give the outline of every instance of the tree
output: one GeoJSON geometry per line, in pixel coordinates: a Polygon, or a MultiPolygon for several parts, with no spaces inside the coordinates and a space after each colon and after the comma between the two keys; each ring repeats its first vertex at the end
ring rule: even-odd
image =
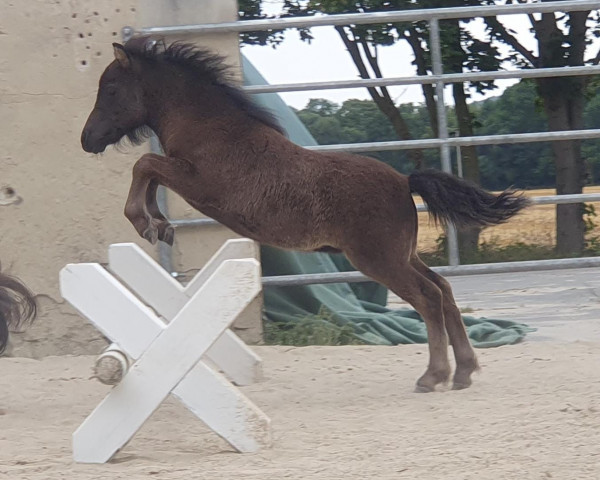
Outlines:
{"type": "MultiPolygon", "coordinates": [[[[243,45],[268,45],[275,47],[281,43],[284,38],[283,33],[283,29],[267,30],[245,32],[240,32],[240,43],[243,45]]],[[[269,17],[262,10],[262,0],[238,0],[238,17],[242,20],[261,20],[269,17]]]]}
{"type": "MultiPolygon", "coordinates": [[[[528,16],[538,47],[538,56],[528,50],[502,22],[493,16],[485,19],[492,37],[511,47],[512,51],[511,58],[516,64],[525,68],[545,68],[597,64],[600,60],[600,52],[586,59],[585,52],[592,33],[598,34],[598,12],[581,11],[562,14],[548,13],[528,16]]],[[[573,130],[583,129],[584,110],[590,77],[558,77],[556,78],[542,78],[537,80],[537,91],[543,105],[550,131],[573,130]]],[[[576,194],[582,192],[586,174],[585,164],[582,156],[581,141],[551,142],[556,171],[556,189],[558,194],[576,194]]],[[[583,204],[565,204],[556,206],[557,216],[557,250],[564,254],[581,252],[584,247],[585,224],[583,218],[583,204]]]]}

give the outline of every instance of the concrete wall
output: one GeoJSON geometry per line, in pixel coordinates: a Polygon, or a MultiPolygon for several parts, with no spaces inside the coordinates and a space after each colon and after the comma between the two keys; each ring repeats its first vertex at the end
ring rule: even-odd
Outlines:
{"type": "MultiPolygon", "coordinates": [[[[120,28],[125,25],[142,25],[141,18],[148,14],[150,1],[96,0],[92,1],[64,0],[0,0],[0,133],[0,188],[10,185],[23,199],[23,203],[0,202],[0,259],[3,269],[22,278],[36,294],[41,308],[36,324],[24,332],[12,336],[12,354],[37,357],[50,354],[70,354],[94,353],[104,346],[104,339],[60,297],[57,280],[59,271],[66,263],[85,262],[105,262],[109,243],[135,241],[156,257],[156,249],[139,238],[122,213],[131,177],[131,166],[147,148],[127,148],[125,154],[110,148],[100,157],[84,153],[79,142],[81,129],[93,105],[99,76],[113,56],[111,42],[120,40],[120,28]]],[[[185,269],[199,268],[202,261],[212,254],[220,240],[232,235],[222,228],[211,232],[186,232],[178,236],[175,252],[178,267],[185,269]]],[[[191,209],[171,201],[174,214],[192,216],[191,209]]],[[[165,0],[162,6],[184,3],[165,0]]],[[[217,14],[227,1],[217,2],[217,14]]],[[[250,323],[256,324],[257,309],[250,323]]],[[[182,18],[189,24],[190,17],[187,13],[182,18]]]]}

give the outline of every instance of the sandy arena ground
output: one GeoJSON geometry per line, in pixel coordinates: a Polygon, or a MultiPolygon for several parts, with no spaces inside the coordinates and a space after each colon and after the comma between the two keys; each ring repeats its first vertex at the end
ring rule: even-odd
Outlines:
{"type": "Polygon", "coordinates": [[[61,479],[279,479],[283,478],[356,479],[600,479],[600,378],[598,374],[599,344],[581,342],[569,343],[536,342],[478,351],[483,369],[470,390],[412,394],[413,382],[422,371],[427,360],[425,346],[377,347],[260,347],[256,349],[265,360],[266,381],[243,389],[272,419],[274,446],[257,454],[236,454],[174,399],[169,399],[111,463],[103,465],[74,464],[71,458],[70,434],[109,390],[98,382],[88,379],[94,357],[49,357],[41,361],[21,358],[0,358],[0,390],[2,394],[0,418],[0,478],[48,480],[61,479]]]}
{"type": "MultiPolygon", "coordinates": [[[[111,463],[104,465],[83,465],[72,462],[71,434],[110,389],[90,378],[94,357],[0,358],[0,480],[193,479],[417,479],[421,480],[484,479],[600,479],[600,268],[450,278],[459,307],[469,309],[471,315],[519,320],[537,328],[523,344],[478,351],[483,371],[475,376],[472,388],[462,391],[441,391],[430,394],[412,394],[414,382],[428,363],[425,345],[389,347],[257,347],[264,360],[265,382],[244,388],[245,393],[272,418],[273,447],[254,454],[236,454],[174,399],[169,399],[111,463]]],[[[390,305],[402,305],[391,295],[390,305]]]]}

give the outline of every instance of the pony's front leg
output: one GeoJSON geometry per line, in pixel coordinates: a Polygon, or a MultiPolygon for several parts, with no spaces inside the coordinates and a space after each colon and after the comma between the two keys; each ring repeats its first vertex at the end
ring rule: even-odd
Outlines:
{"type": "Polygon", "coordinates": [[[168,221],[159,208],[157,198],[157,190],[160,185],[158,181],[153,179],[150,182],[146,192],[146,210],[153,219],[153,223],[156,223],[158,230],[158,239],[172,246],[174,239],[174,228],[168,221]]]}
{"type": "Polygon", "coordinates": [[[172,180],[179,178],[183,181],[190,172],[191,164],[180,159],[152,154],[144,154],[136,163],[133,168],[133,177],[124,211],[125,215],[133,225],[139,235],[153,244],[159,239],[172,245],[174,234],[173,228],[159,210],[156,201],[156,190],[158,185],[168,183],[172,180]]]}

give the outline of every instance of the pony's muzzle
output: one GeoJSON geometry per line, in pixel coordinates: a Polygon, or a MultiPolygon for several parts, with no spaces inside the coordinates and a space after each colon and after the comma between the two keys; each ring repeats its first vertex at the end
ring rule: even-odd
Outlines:
{"type": "Polygon", "coordinates": [[[84,151],[95,154],[103,152],[106,146],[107,145],[95,136],[92,130],[86,127],[82,132],[81,139],[81,144],[84,151]]]}

